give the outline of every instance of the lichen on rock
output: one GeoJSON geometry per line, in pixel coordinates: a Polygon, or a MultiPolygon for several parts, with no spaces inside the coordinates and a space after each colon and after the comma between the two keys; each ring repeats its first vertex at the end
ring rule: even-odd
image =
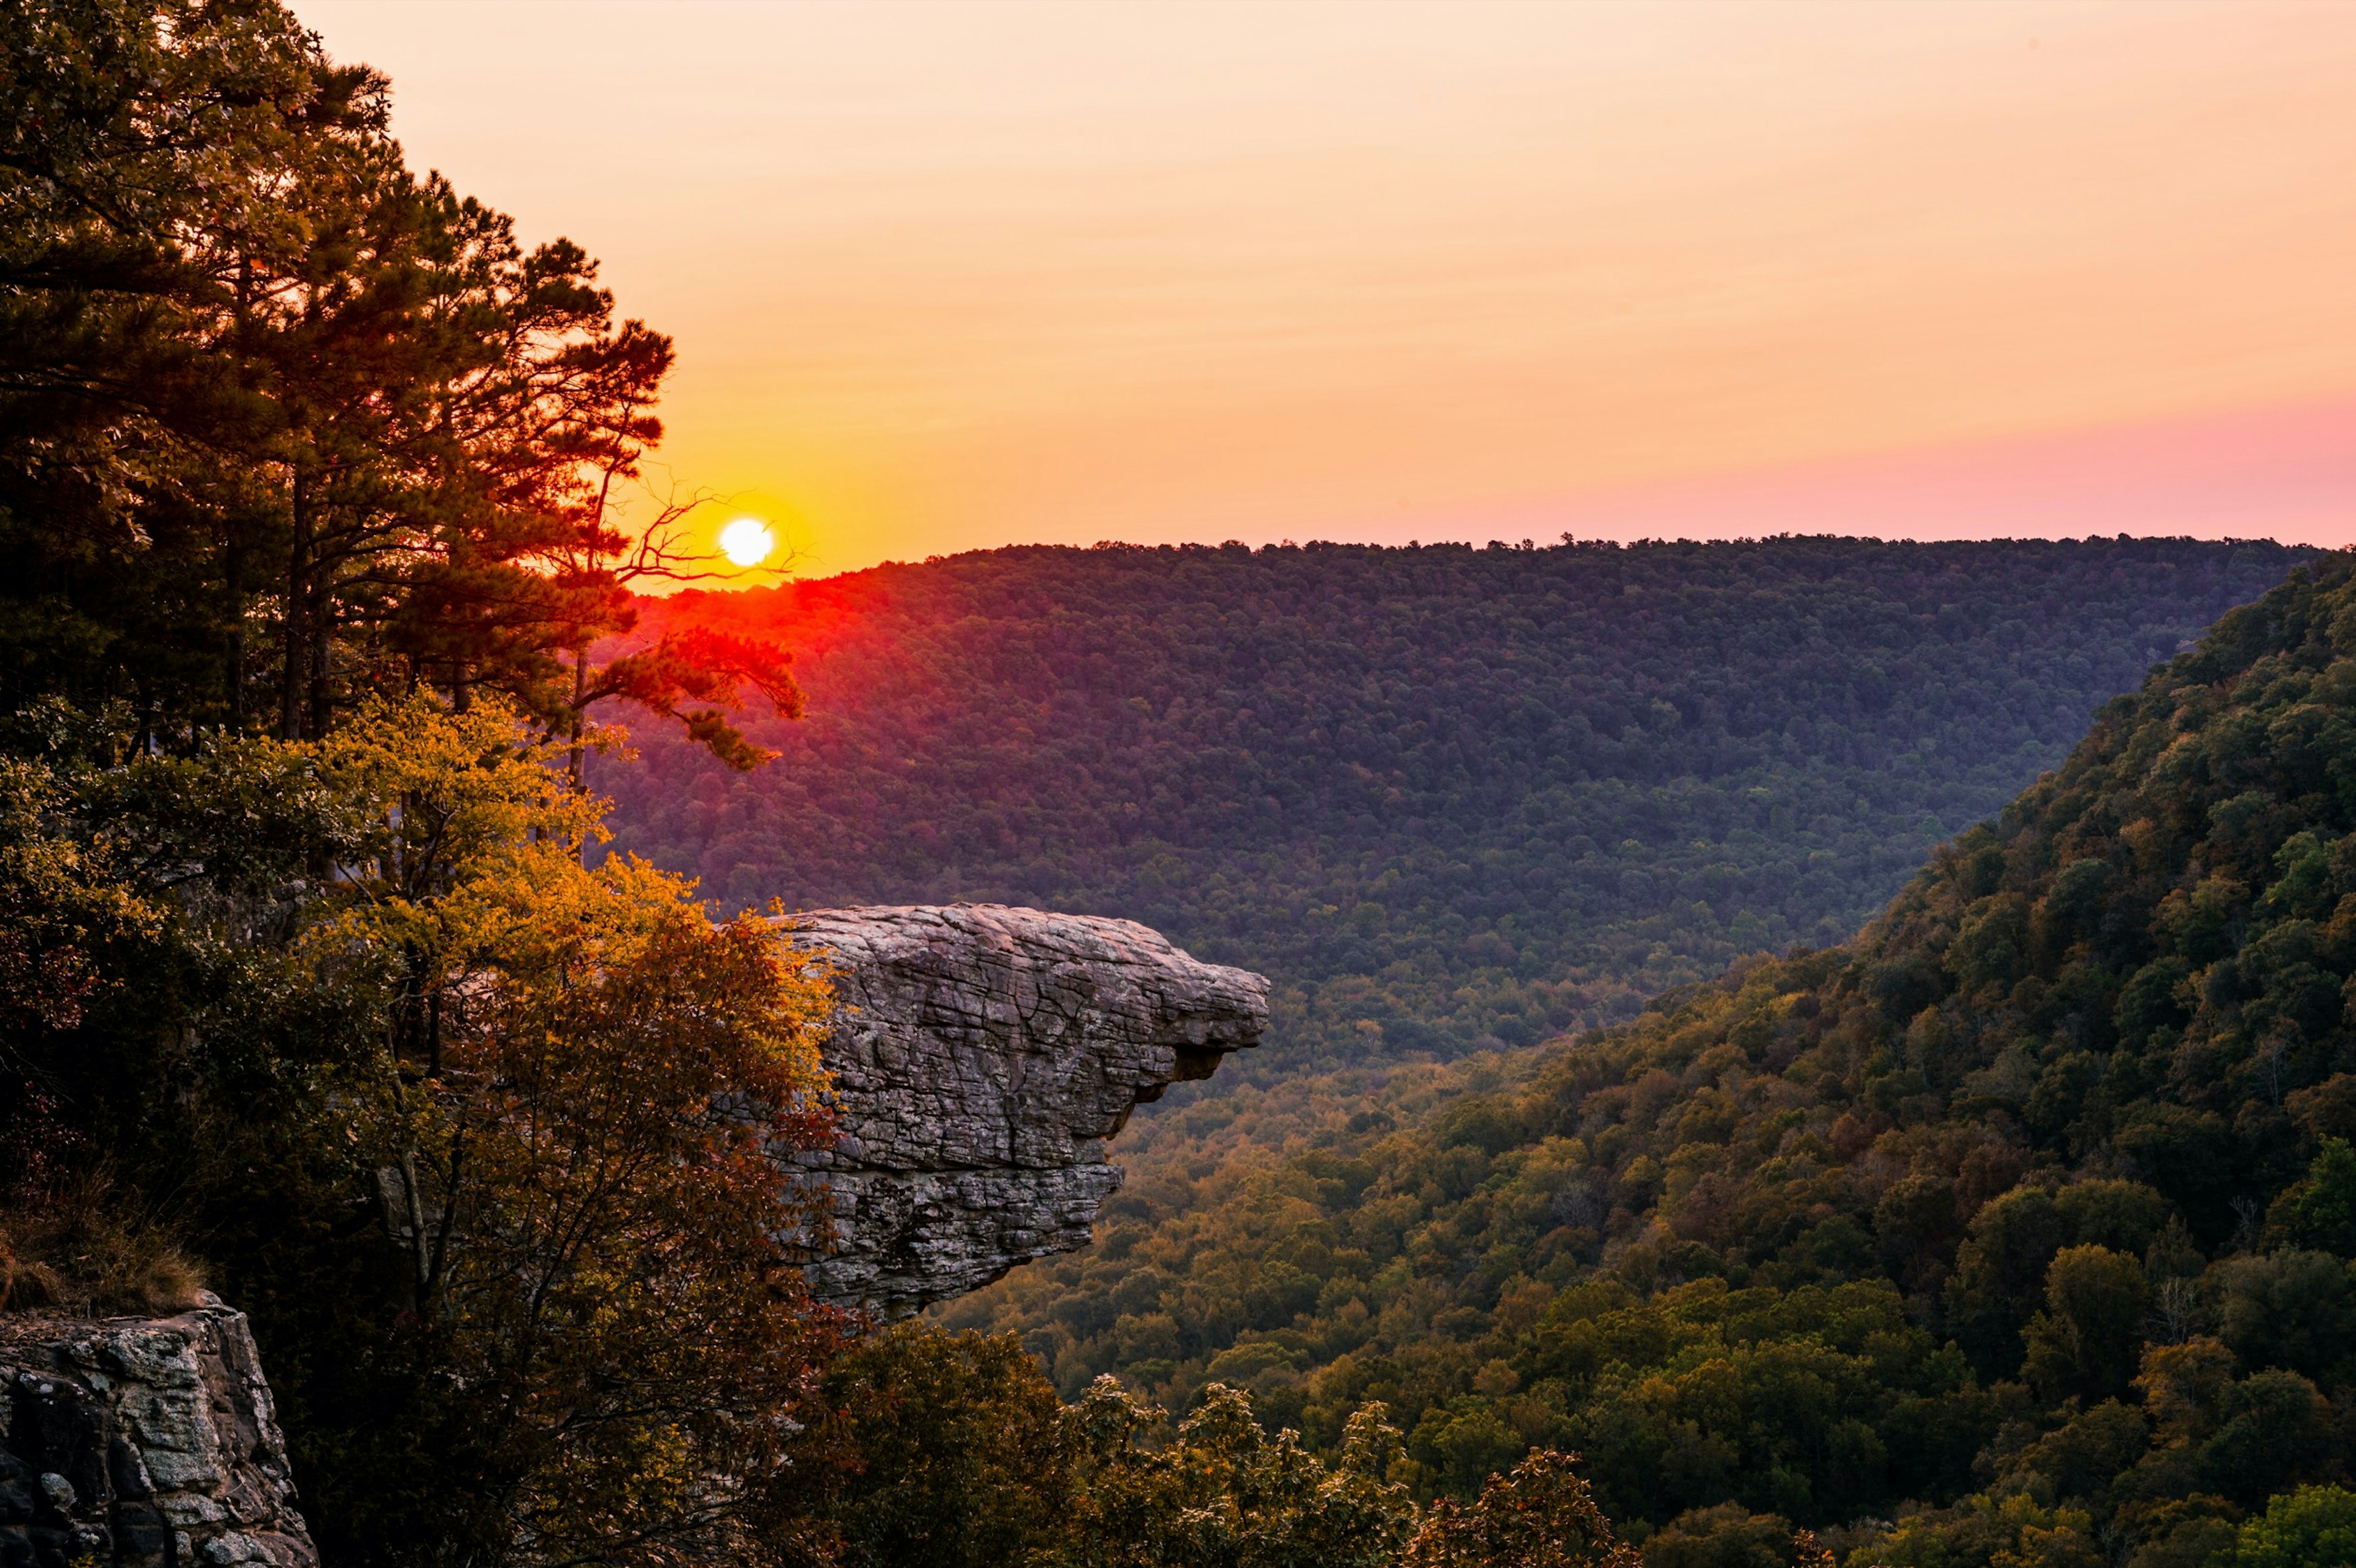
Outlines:
{"type": "Polygon", "coordinates": [[[826,954],[837,971],[837,1008],[822,1054],[832,1079],[839,1133],[833,1147],[800,1159],[831,1190],[832,1243],[809,1255],[803,1272],[817,1296],[893,1318],[980,1287],[1023,1261],[1087,1245],[1099,1208],[1122,1179],[1105,1149],[1138,1104],[1158,1099],[1170,1083],[1209,1076],[1227,1052],[1255,1045],[1268,1024],[1267,980],[1246,971],[1198,962],[1155,932],[1131,922],[991,905],[849,908],[792,916],[786,923],[797,945],[826,954]]]}
{"type": "Polygon", "coordinates": [[[0,1378],[9,1410],[4,1442],[0,1442],[0,1562],[55,1568],[87,1558],[112,1568],[191,1568],[198,1564],[315,1568],[319,1559],[299,1512],[273,1402],[244,1316],[208,1295],[196,1309],[168,1317],[70,1320],[16,1316],[0,1318],[0,1378]]]}

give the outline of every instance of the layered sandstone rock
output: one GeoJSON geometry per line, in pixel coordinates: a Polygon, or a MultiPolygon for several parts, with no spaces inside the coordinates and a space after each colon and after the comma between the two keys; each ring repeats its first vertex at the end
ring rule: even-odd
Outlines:
{"type": "Polygon", "coordinates": [[[823,1056],[834,1080],[840,1136],[832,1151],[803,1157],[832,1191],[834,1241],[804,1272],[819,1297],[897,1317],[990,1283],[1021,1262],[1087,1245],[1098,1208],[1122,1179],[1105,1150],[1138,1103],[1157,1099],[1171,1082],[1208,1077],[1226,1052],[1255,1044],[1268,1023],[1267,982],[1258,975],[1198,962],[1136,923],[993,905],[853,908],[794,916],[787,923],[800,945],[827,952],[837,968],[838,1009],[823,1056]]]}
{"type": "Polygon", "coordinates": [[[8,1414],[0,1451],[0,1563],[59,1568],[86,1558],[111,1568],[192,1568],[196,1565],[270,1564],[276,1568],[315,1568],[319,1560],[299,1513],[270,1392],[244,1317],[209,1296],[197,1309],[168,1317],[70,1321],[15,1317],[0,1318],[0,1367],[8,1414]]]}

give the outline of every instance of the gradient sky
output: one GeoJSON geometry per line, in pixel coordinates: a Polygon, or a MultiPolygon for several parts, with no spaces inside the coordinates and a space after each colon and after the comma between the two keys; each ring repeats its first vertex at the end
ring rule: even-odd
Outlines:
{"type": "Polygon", "coordinates": [[[2356,5],[2182,4],[819,4],[293,0],[335,55],[387,69],[410,157],[515,216],[530,239],[566,233],[603,258],[622,307],[679,338],[664,462],[779,527],[818,572],[1017,541],[1719,536],[1802,530],[1948,537],[2178,532],[2356,543],[2356,5]]]}

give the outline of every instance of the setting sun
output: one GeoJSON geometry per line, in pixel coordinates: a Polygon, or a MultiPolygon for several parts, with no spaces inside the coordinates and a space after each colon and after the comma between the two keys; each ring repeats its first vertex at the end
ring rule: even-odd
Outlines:
{"type": "Polygon", "coordinates": [[[730,561],[740,567],[756,566],[767,559],[774,546],[774,536],[769,527],[760,520],[750,517],[735,518],[723,527],[718,539],[721,549],[730,561]]]}

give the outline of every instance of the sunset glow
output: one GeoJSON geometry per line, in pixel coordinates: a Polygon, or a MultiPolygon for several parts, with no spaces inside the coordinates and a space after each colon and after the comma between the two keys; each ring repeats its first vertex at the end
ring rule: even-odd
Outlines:
{"type": "Polygon", "coordinates": [[[818,571],[1015,541],[1453,538],[1759,532],[1755,496],[1793,522],[1883,534],[1998,533],[2029,526],[1940,487],[1957,468],[2028,505],[2040,532],[2265,532],[2347,543],[2356,498],[2345,411],[2356,404],[2356,6],[2289,4],[1569,5],[581,5],[561,29],[536,5],[296,0],[335,53],[390,70],[408,154],[512,212],[528,236],[568,235],[605,260],[604,282],[680,346],[660,456],[682,480],[795,519],[781,539],[818,571]],[[2178,479],[2161,490],[2092,481],[2127,448],[2165,451],[2178,479]],[[2297,496],[2249,454],[2297,447],[2297,496]]]}
{"type": "Polygon", "coordinates": [[[768,526],[757,518],[746,517],[734,519],[722,528],[717,539],[722,551],[734,565],[747,568],[756,566],[766,560],[775,546],[775,536],[768,526]]]}

